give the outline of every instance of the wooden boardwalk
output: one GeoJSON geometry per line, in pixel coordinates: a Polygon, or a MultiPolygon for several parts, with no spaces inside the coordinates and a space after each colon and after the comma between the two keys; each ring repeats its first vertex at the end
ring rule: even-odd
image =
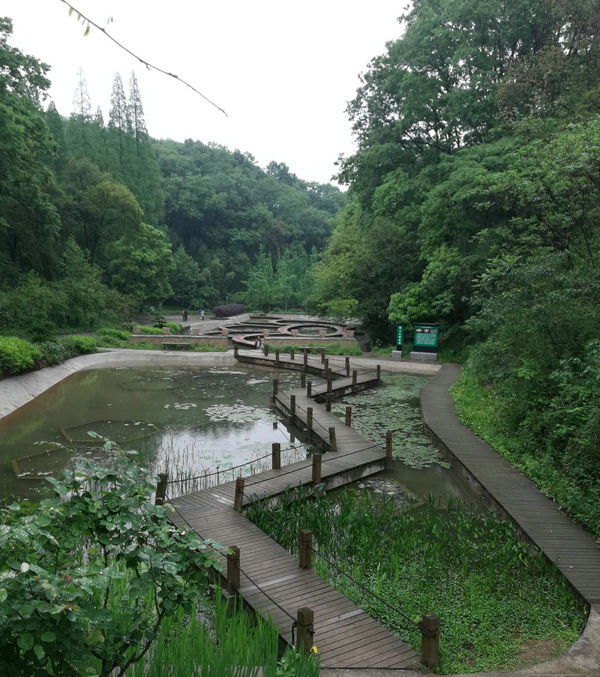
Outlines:
{"type": "MultiPolygon", "coordinates": [[[[329,668],[413,668],[419,663],[419,656],[407,645],[309,569],[301,569],[297,559],[233,509],[235,482],[225,484],[170,500],[177,512],[170,518],[178,527],[193,528],[203,539],[211,539],[225,546],[239,546],[241,575],[240,592],[247,603],[257,612],[266,617],[270,616],[279,629],[280,637],[292,644],[293,627],[298,607],[312,608],[315,615],[313,640],[318,649],[322,666],[329,668]]],[[[295,395],[297,424],[306,424],[306,408],[313,406],[313,435],[321,437],[324,442],[329,439],[329,427],[335,427],[338,451],[325,454],[322,459],[321,480],[328,489],[381,470],[386,462],[386,451],[362,436],[307,397],[303,388],[276,395],[276,405],[289,415],[291,395],[295,395]]],[[[260,497],[277,497],[287,489],[312,484],[312,461],[305,460],[252,476],[245,479],[244,506],[260,497]]],[[[351,378],[337,379],[333,385],[338,393],[376,385],[372,374],[359,374],[354,385],[351,378]]],[[[265,357],[255,353],[250,360],[239,354],[240,360],[274,366],[275,356],[265,357]]],[[[278,366],[304,370],[303,362],[282,357],[278,366]]],[[[308,373],[322,373],[322,368],[312,357],[308,373]]],[[[322,396],[328,385],[313,388],[313,395],[322,396]]]]}
{"type": "Polygon", "coordinates": [[[584,600],[600,612],[600,548],[590,533],[572,522],[559,508],[555,502],[541,493],[534,483],[522,474],[470,430],[460,423],[448,391],[460,372],[460,365],[446,364],[422,390],[420,396],[423,419],[427,430],[439,447],[457,461],[464,474],[470,475],[490,498],[497,508],[515,522],[527,540],[543,551],[547,558],[556,564],[559,569],[584,600]]]}

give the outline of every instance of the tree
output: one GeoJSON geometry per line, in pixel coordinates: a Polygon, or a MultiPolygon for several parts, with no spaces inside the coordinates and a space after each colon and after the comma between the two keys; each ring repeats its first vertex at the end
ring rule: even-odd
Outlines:
{"type": "Polygon", "coordinates": [[[198,295],[200,280],[200,269],[198,263],[190,256],[186,252],[184,248],[181,246],[174,251],[173,258],[174,267],[169,279],[173,292],[173,299],[177,306],[188,308],[198,295]]]}
{"type": "Polygon", "coordinates": [[[157,227],[142,223],[140,228],[129,234],[120,238],[109,245],[109,261],[107,269],[111,285],[122,293],[135,297],[140,308],[146,300],[159,304],[171,296],[173,291],[169,283],[169,279],[174,267],[172,249],[165,232],[157,227]]]}

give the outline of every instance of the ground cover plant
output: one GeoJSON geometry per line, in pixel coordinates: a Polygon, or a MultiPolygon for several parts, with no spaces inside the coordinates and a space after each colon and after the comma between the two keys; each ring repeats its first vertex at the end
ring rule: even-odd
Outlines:
{"type": "Polygon", "coordinates": [[[582,604],[574,597],[563,577],[548,567],[542,556],[532,557],[517,536],[512,525],[490,513],[482,514],[451,502],[445,509],[430,501],[420,508],[401,511],[393,499],[385,496],[343,491],[332,500],[325,498],[308,498],[272,507],[257,502],[248,509],[248,517],[290,551],[296,552],[299,532],[304,527],[312,530],[315,547],[326,559],[313,555],[313,565],[322,576],[419,651],[421,635],[411,620],[418,621],[423,613],[432,612],[441,617],[440,668],[444,673],[513,669],[521,665],[520,651],[538,640],[550,641],[557,650],[566,648],[576,640],[586,620],[582,604]],[[356,583],[340,573],[340,569],[350,574],[356,583]],[[380,597],[363,592],[363,586],[380,597]],[[400,610],[407,618],[391,609],[388,605],[400,610]]]}

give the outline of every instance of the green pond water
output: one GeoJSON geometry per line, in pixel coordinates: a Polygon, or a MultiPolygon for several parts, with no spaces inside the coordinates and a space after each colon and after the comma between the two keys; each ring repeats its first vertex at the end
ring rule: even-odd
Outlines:
{"type": "MultiPolygon", "coordinates": [[[[172,368],[124,368],[81,371],[69,377],[0,422],[0,495],[34,496],[44,483],[43,478],[69,465],[73,453],[101,459],[106,455],[101,442],[89,435],[90,431],[114,441],[123,448],[139,450],[145,463],[156,472],[168,470],[171,478],[194,477],[219,472],[218,480],[231,479],[236,475],[231,468],[252,461],[244,472],[269,468],[272,442],[280,442],[282,451],[282,465],[306,457],[309,450],[279,416],[271,405],[272,379],[278,378],[280,389],[299,386],[299,375],[295,372],[238,365],[234,367],[172,368]]],[[[363,482],[358,485],[375,491],[390,492],[390,483],[415,496],[458,497],[471,501],[471,494],[422,433],[417,395],[427,378],[411,376],[385,376],[385,387],[352,396],[333,404],[333,410],[343,414],[346,404],[353,406],[353,426],[370,439],[384,445],[386,429],[394,431],[394,468],[377,476],[378,483],[363,482]]],[[[178,492],[202,488],[202,484],[182,486],[178,492]]]]}

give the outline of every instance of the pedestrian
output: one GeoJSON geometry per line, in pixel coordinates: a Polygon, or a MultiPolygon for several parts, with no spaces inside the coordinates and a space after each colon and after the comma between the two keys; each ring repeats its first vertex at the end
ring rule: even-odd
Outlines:
{"type": "Polygon", "coordinates": [[[201,320],[204,320],[205,318],[205,312],[202,308],[202,310],[200,310],[200,316],[201,320]]]}
{"type": "Polygon", "coordinates": [[[183,321],[187,321],[188,315],[188,313],[186,309],[182,310],[182,319],[183,321]]]}

